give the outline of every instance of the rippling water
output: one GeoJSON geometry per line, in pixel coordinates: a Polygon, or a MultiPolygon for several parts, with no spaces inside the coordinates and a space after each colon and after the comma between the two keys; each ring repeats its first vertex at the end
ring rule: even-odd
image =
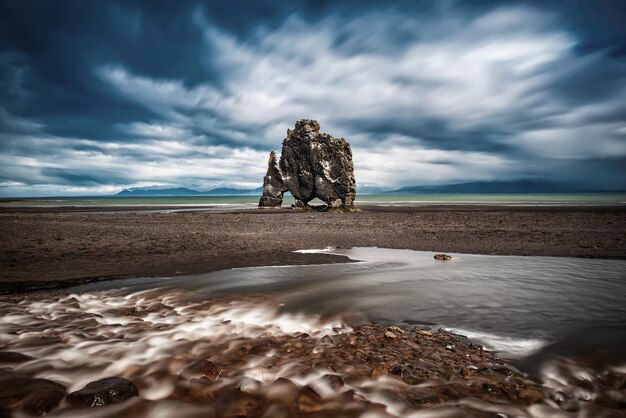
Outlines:
{"type": "MultiPolygon", "coordinates": [[[[298,337],[317,354],[329,348],[329,341],[352,332],[341,316],[365,317],[377,323],[450,328],[475,339],[509,357],[516,358],[516,365],[541,381],[553,398],[525,409],[477,403],[477,407],[519,416],[546,417],[568,415],[560,409],[570,401],[608,397],[612,405],[624,405],[626,348],[626,261],[543,257],[519,257],[454,254],[449,262],[433,260],[433,253],[369,248],[320,250],[347,256],[358,262],[331,265],[242,268],[199,275],[170,278],[140,278],[88,284],[61,292],[26,295],[21,301],[0,299],[0,348],[30,356],[24,362],[10,365],[11,373],[53,380],[64,385],[71,392],[98,378],[117,375],[128,377],[138,385],[141,397],[130,410],[104,408],[98,416],[156,416],[155,404],[161,413],[209,414],[206,403],[171,404],[186,397],[213,397],[207,392],[196,393],[193,378],[182,379],[191,362],[198,359],[227,362],[233,373],[219,377],[211,391],[230,386],[260,385],[266,392],[278,378],[286,377],[301,385],[313,385],[329,404],[343,399],[320,380],[322,375],[335,371],[322,367],[303,369],[303,359],[291,356],[289,346],[298,347],[298,337]],[[263,356],[250,354],[259,346],[266,344],[280,342],[281,355],[269,349],[263,356]],[[243,346],[249,355],[239,355],[243,346]]],[[[394,416],[424,416],[390,401],[389,393],[398,390],[398,381],[381,379],[362,380],[349,387],[365,399],[384,404],[394,416]]],[[[588,404],[569,408],[580,416],[617,416],[588,404]]],[[[64,409],[63,403],[51,416],[83,416],[84,412],[64,409]]],[[[436,384],[433,380],[411,388],[418,391],[436,384]]]]}
{"type": "Polygon", "coordinates": [[[555,341],[578,329],[618,327],[626,323],[626,261],[557,257],[536,257],[453,254],[450,261],[435,261],[431,252],[369,248],[312,250],[348,256],[359,263],[310,266],[259,267],[235,269],[205,274],[172,278],[144,278],[92,284],[75,289],[79,291],[125,287],[130,291],[165,286],[174,288],[207,290],[216,296],[249,292],[272,291],[281,295],[284,310],[322,315],[357,311],[378,323],[428,325],[452,328],[484,342],[489,348],[502,351],[505,355],[514,357],[527,354],[545,343],[555,341]]]}

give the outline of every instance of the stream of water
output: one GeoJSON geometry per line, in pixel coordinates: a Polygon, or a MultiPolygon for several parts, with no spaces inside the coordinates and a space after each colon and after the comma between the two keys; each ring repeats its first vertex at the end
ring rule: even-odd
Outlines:
{"type": "MultiPolygon", "coordinates": [[[[585,403],[576,407],[583,416],[619,416],[601,412],[586,400],[609,396],[611,405],[624,405],[624,388],[610,389],[626,372],[626,260],[617,260],[453,254],[450,261],[434,261],[432,252],[371,248],[313,250],[351,257],[352,263],[318,265],[240,268],[198,275],[167,278],[139,278],[92,283],[57,292],[42,292],[24,296],[19,302],[0,298],[0,351],[16,352],[26,357],[2,370],[12,379],[37,378],[59,382],[71,392],[94,380],[109,376],[126,376],[138,385],[141,398],[126,406],[105,408],[89,416],[154,416],[156,407],[160,412],[203,416],[212,407],[206,403],[181,403],[198,384],[182,379],[190,362],[200,359],[229,362],[234,374],[221,376],[215,384],[219,388],[257,385],[271,395],[272,382],[285,377],[301,386],[312,385],[330,402],[337,402],[337,393],[320,383],[320,377],[329,370],[318,367],[303,373],[303,358],[290,358],[290,345],[300,337],[315,354],[330,349],[326,342],[352,331],[342,318],[352,316],[387,325],[427,328],[447,328],[469,337],[513,360],[515,366],[539,380],[554,399],[526,408],[481,404],[479,408],[513,411],[511,416],[536,417],[565,416],[556,404],[558,396],[585,403]],[[280,342],[283,353],[240,357],[238,349],[253,350],[270,339],[280,342]]],[[[430,416],[398,407],[386,394],[397,390],[397,380],[365,379],[350,386],[366,399],[384,404],[394,416],[430,416]]],[[[84,411],[69,409],[62,405],[49,416],[83,416],[84,411]]],[[[439,382],[434,380],[405,390],[422,390],[439,382]]]]}
{"type": "Polygon", "coordinates": [[[580,330],[621,328],[626,321],[626,261],[559,257],[536,257],[453,254],[450,261],[434,261],[432,252],[374,248],[330,249],[306,250],[302,252],[324,252],[348,256],[357,263],[304,266],[258,267],[234,269],[204,274],[171,278],[140,278],[90,284],[73,289],[79,291],[125,288],[130,292],[158,287],[208,291],[218,296],[269,291],[280,294],[284,311],[322,315],[352,312],[359,312],[375,322],[390,324],[426,325],[450,328],[483,342],[487,347],[512,357],[524,356],[542,346],[580,330]]]}

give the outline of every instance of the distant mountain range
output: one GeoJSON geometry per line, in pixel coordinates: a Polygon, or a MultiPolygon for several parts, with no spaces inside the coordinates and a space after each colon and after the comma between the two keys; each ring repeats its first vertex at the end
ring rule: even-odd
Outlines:
{"type": "MultiPolygon", "coordinates": [[[[625,192],[617,190],[610,190],[590,189],[571,184],[537,180],[522,180],[514,181],[472,182],[453,184],[430,186],[412,186],[389,191],[384,189],[366,186],[357,188],[357,193],[372,194],[382,193],[389,194],[531,194],[554,193],[562,193],[625,192]]],[[[183,187],[173,188],[157,188],[144,187],[121,190],[116,196],[129,197],[162,196],[201,196],[262,195],[262,187],[251,189],[242,189],[221,187],[205,191],[199,191],[183,187]]]]}
{"type": "Polygon", "coordinates": [[[517,181],[470,182],[454,184],[431,186],[418,186],[406,187],[386,193],[434,194],[456,193],[461,194],[534,194],[563,193],[582,193],[605,192],[620,192],[616,190],[605,190],[585,188],[575,184],[563,183],[539,180],[520,180],[517,181]]]}
{"type": "Polygon", "coordinates": [[[208,196],[231,195],[260,195],[262,192],[262,188],[250,189],[222,188],[217,188],[206,191],[199,191],[182,187],[176,188],[138,188],[126,189],[116,194],[116,196],[129,197],[163,196],[208,196]]]}

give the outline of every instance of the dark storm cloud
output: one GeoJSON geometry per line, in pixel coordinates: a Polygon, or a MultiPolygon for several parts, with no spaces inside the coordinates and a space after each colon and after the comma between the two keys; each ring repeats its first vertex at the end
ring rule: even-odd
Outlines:
{"type": "Polygon", "coordinates": [[[264,172],[265,152],[278,147],[286,129],[299,117],[319,118],[325,131],[345,136],[352,142],[361,184],[396,186],[478,179],[541,177],[626,189],[623,165],[626,149],[626,3],[619,1],[430,1],[426,2],[296,1],[187,1],[53,2],[1,0],[0,15],[0,193],[107,192],[126,185],[173,184],[205,188],[222,182],[256,186],[264,172]],[[581,174],[584,168],[594,169],[594,177],[581,174]]]}

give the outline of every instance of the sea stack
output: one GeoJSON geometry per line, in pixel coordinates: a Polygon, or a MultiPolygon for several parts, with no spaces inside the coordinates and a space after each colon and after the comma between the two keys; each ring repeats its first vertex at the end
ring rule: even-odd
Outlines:
{"type": "Polygon", "coordinates": [[[264,178],[263,193],[259,203],[259,207],[280,207],[284,192],[289,191],[295,198],[295,207],[306,208],[311,200],[318,198],[326,204],[326,208],[353,211],[356,194],[356,186],[350,145],[344,138],[335,138],[328,134],[320,133],[320,124],[314,120],[303,119],[297,121],[294,130],[288,129],[287,136],[283,141],[280,161],[276,160],[276,153],[272,150],[268,163],[267,173],[264,178]]]}

